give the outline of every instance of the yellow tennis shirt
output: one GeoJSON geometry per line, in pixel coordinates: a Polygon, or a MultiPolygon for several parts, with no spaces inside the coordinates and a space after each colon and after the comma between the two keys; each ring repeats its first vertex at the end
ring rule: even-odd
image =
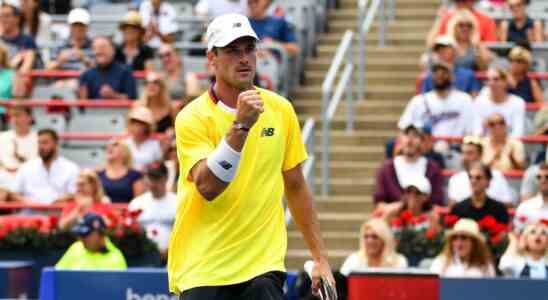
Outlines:
{"type": "Polygon", "coordinates": [[[189,104],[178,114],[175,124],[178,159],[180,163],[180,175],[178,185],[178,207],[169,248],[168,267],[170,290],[176,294],[195,287],[228,285],[244,282],[270,271],[285,271],[284,262],[287,246],[287,238],[282,201],[284,189],[282,172],[292,169],[304,161],[307,157],[297,117],[293,108],[288,100],[270,91],[257,88],[264,103],[264,111],[250,131],[242,151],[242,155],[236,175],[225,191],[212,201],[207,201],[198,191],[194,182],[189,179],[189,172],[195,164],[209,155],[225,136],[235,119],[235,114],[217,104],[217,100],[211,89],[189,104]]]}

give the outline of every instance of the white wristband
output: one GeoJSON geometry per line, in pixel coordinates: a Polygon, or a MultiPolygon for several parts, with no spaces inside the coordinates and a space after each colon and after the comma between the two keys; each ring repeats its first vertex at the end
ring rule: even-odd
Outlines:
{"type": "Polygon", "coordinates": [[[227,183],[231,182],[235,175],[240,161],[241,153],[236,151],[223,139],[218,146],[210,155],[207,159],[207,165],[210,170],[216,177],[222,181],[227,183]]]}

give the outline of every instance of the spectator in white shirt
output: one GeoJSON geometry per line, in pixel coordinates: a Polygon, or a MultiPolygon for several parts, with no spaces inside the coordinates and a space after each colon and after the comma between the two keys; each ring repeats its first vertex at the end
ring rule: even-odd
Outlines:
{"type": "Polygon", "coordinates": [[[452,69],[450,65],[441,61],[437,61],[432,64],[431,71],[433,75],[433,83],[434,89],[426,93],[414,96],[408,104],[399,121],[398,127],[402,130],[408,126],[414,124],[431,125],[433,136],[463,136],[473,133],[474,117],[473,104],[472,99],[469,95],[454,88],[452,84],[452,69]]]}
{"type": "Polygon", "coordinates": [[[0,133],[0,172],[5,173],[12,181],[15,177],[15,174],[18,168],[25,162],[31,159],[38,157],[38,138],[36,132],[32,128],[32,112],[30,107],[21,105],[15,105],[10,108],[10,118],[13,129],[0,133]]]}
{"type": "Polygon", "coordinates": [[[433,272],[438,274],[442,277],[467,277],[471,278],[486,277],[495,277],[495,271],[491,259],[491,254],[484,237],[480,231],[478,225],[474,220],[468,219],[460,219],[455,225],[453,229],[447,234],[444,248],[441,254],[436,257],[433,262],[430,269],[433,272]]]}
{"type": "Polygon", "coordinates": [[[525,278],[544,279],[548,278],[548,226],[542,222],[538,222],[527,226],[519,237],[513,240],[507,251],[502,257],[499,264],[499,268],[505,276],[515,278],[525,278]]]}
{"type": "Polygon", "coordinates": [[[540,164],[537,178],[539,185],[539,191],[538,195],[520,204],[517,209],[514,220],[514,228],[519,232],[528,224],[537,222],[543,220],[548,220],[548,164],[544,162],[540,164]]]}
{"type": "Polygon", "coordinates": [[[58,142],[59,138],[56,132],[51,129],[41,129],[38,133],[38,148],[39,158],[30,160],[22,165],[17,172],[13,189],[15,201],[36,202],[48,204],[70,198],[76,191],[76,181],[79,174],[79,169],[76,164],[59,155],[58,142]]]}
{"type": "Polygon", "coordinates": [[[170,234],[173,224],[177,207],[177,196],[172,192],[167,191],[166,184],[168,175],[168,171],[165,165],[161,163],[159,165],[149,169],[146,174],[145,181],[149,191],[131,201],[129,208],[130,211],[140,211],[138,219],[141,224],[145,229],[148,235],[158,246],[162,255],[166,258],[170,234]]]}
{"type": "Polygon", "coordinates": [[[141,3],[139,10],[139,12],[142,18],[143,26],[146,28],[145,39],[150,47],[157,48],[163,43],[171,43],[175,42],[175,35],[178,30],[178,26],[176,21],[177,13],[174,7],[168,2],[161,0],[148,0],[141,3]]]}
{"type": "Polygon", "coordinates": [[[361,226],[360,235],[360,250],[347,257],[340,270],[340,273],[347,277],[351,272],[371,268],[406,268],[408,265],[406,258],[402,255],[396,252],[396,246],[394,236],[388,224],[382,218],[375,218],[366,222],[361,226]]]}
{"type": "Polygon", "coordinates": [[[129,137],[124,140],[130,150],[133,161],[133,167],[139,171],[144,171],[147,167],[147,166],[162,160],[162,152],[159,141],[153,138],[152,135],[154,133],[155,121],[152,113],[147,107],[135,107],[129,112],[128,123],[128,129],[129,137]]]}
{"type": "Polygon", "coordinates": [[[245,15],[247,14],[247,0],[200,0],[195,7],[195,11],[197,15],[202,16],[207,16],[211,18],[215,18],[221,15],[227,14],[234,13],[245,15]]]}
{"type": "Polygon", "coordinates": [[[488,89],[481,92],[475,102],[474,108],[478,115],[476,119],[475,134],[480,135],[485,135],[487,128],[487,119],[494,113],[499,113],[505,117],[509,135],[513,137],[519,137],[525,135],[525,126],[526,108],[525,101],[519,97],[508,93],[508,74],[503,68],[492,68],[487,73],[487,77],[488,89]]]}
{"type": "MultiPolygon", "coordinates": [[[[449,206],[469,198],[472,194],[468,172],[469,168],[474,164],[480,162],[483,154],[483,146],[481,138],[471,136],[467,136],[463,139],[462,148],[462,160],[464,171],[459,172],[450,177],[448,184],[448,192],[449,206]]],[[[506,204],[507,206],[511,206],[516,201],[516,197],[504,176],[500,171],[491,169],[492,177],[486,194],[491,198],[506,204]]]]}

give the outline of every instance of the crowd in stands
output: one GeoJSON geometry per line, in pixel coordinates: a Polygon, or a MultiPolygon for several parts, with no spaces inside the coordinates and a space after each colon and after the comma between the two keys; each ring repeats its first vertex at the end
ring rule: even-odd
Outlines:
{"type": "MultiPolygon", "coordinates": [[[[80,237],[58,264],[59,268],[86,268],[101,267],[97,253],[110,253],[103,260],[111,263],[109,268],[125,268],[126,263],[105,234],[105,229],[121,216],[117,204],[125,204],[127,210],[139,213],[138,220],[150,238],[156,242],[161,254],[165,259],[176,208],[176,190],[179,170],[175,143],[174,124],[176,115],[188,102],[205,92],[214,80],[203,49],[194,51],[204,61],[199,71],[188,69],[178,46],[178,42],[198,42],[206,49],[205,32],[200,32],[190,40],[181,40],[180,15],[173,4],[163,0],[130,1],[129,10],[119,17],[113,36],[92,30],[92,23],[104,16],[90,14],[95,1],[87,1],[87,7],[66,8],[52,0],[49,7],[37,0],[0,0],[0,104],[0,143],[0,203],[12,202],[29,204],[62,205],[58,227],[62,230],[72,230],[80,237]],[[62,101],[96,101],[128,103],[125,131],[111,134],[113,138],[103,143],[104,162],[87,168],[65,155],[67,144],[63,140],[64,131],[36,125],[37,108],[25,102],[36,97],[34,92],[40,88],[48,89],[53,98],[62,101]],[[43,71],[49,74],[61,74],[48,79],[33,77],[35,71],[43,71]],[[59,25],[58,14],[65,14],[66,22],[59,25]]],[[[203,29],[211,18],[226,13],[246,13],[264,45],[278,43],[290,58],[301,53],[294,24],[287,21],[280,5],[270,0],[200,0],[194,8],[194,16],[201,16],[203,29]]],[[[58,113],[69,123],[91,112],[92,108],[77,107],[72,109],[48,109],[48,113],[58,113]]],[[[279,58],[275,52],[258,50],[258,56],[279,58]]],[[[85,131],[92,132],[97,124],[90,120],[85,131]]],[[[27,214],[31,211],[21,210],[14,213],[27,214]]],[[[257,78],[258,86],[264,82],[257,78]]]]}
{"type": "Polygon", "coordinates": [[[547,131],[544,88],[533,71],[546,71],[536,65],[545,58],[535,56],[534,47],[548,36],[543,21],[528,16],[528,0],[491,1],[455,0],[441,7],[436,20],[426,39],[427,50],[418,62],[424,74],[418,74],[417,93],[408,103],[398,122],[399,134],[386,144],[386,159],[377,170],[374,198],[375,208],[370,220],[364,222],[360,234],[360,250],[347,258],[340,271],[345,275],[354,270],[373,267],[400,268],[419,266],[446,277],[491,277],[498,276],[536,278],[548,278],[548,165],[543,137],[547,131]],[[530,150],[524,142],[531,136],[536,137],[543,149],[530,150]],[[503,55],[491,45],[511,41],[512,48],[503,55]],[[493,8],[508,11],[507,18],[496,19],[489,16],[493,8]],[[527,108],[533,104],[542,107],[533,117],[527,108]]]}

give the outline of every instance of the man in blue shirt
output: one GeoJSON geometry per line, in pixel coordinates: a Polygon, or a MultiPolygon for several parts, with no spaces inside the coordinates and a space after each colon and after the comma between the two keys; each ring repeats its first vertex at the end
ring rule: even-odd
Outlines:
{"type": "Polygon", "coordinates": [[[290,56],[296,55],[300,50],[296,40],[296,37],[294,29],[290,23],[289,23],[282,17],[271,16],[266,13],[270,4],[271,0],[248,0],[248,11],[249,13],[248,17],[252,27],[262,42],[267,43],[272,41],[280,43],[290,56]]]}
{"type": "Polygon", "coordinates": [[[10,64],[20,71],[25,72],[32,70],[36,57],[36,44],[31,36],[23,34],[19,26],[22,17],[20,8],[15,1],[3,1],[0,7],[0,28],[2,28],[2,32],[0,34],[0,41],[4,43],[8,50],[8,55],[10,60],[10,64]]]}
{"type": "Polygon", "coordinates": [[[93,41],[92,47],[96,58],[96,67],[89,69],[80,76],[79,99],[137,99],[137,94],[136,81],[132,74],[132,70],[128,66],[120,64],[114,61],[115,48],[111,40],[105,37],[96,37],[93,41]]]}
{"type": "MultiPolygon", "coordinates": [[[[473,97],[477,96],[478,93],[481,88],[481,84],[476,77],[474,71],[464,68],[457,67],[454,65],[455,55],[456,55],[454,42],[447,36],[442,36],[437,39],[433,49],[435,58],[444,62],[453,68],[453,86],[457,89],[465,92],[469,94],[473,97]]],[[[424,93],[428,92],[434,89],[432,72],[428,72],[427,76],[423,79],[421,87],[421,92],[424,93]]]]}

